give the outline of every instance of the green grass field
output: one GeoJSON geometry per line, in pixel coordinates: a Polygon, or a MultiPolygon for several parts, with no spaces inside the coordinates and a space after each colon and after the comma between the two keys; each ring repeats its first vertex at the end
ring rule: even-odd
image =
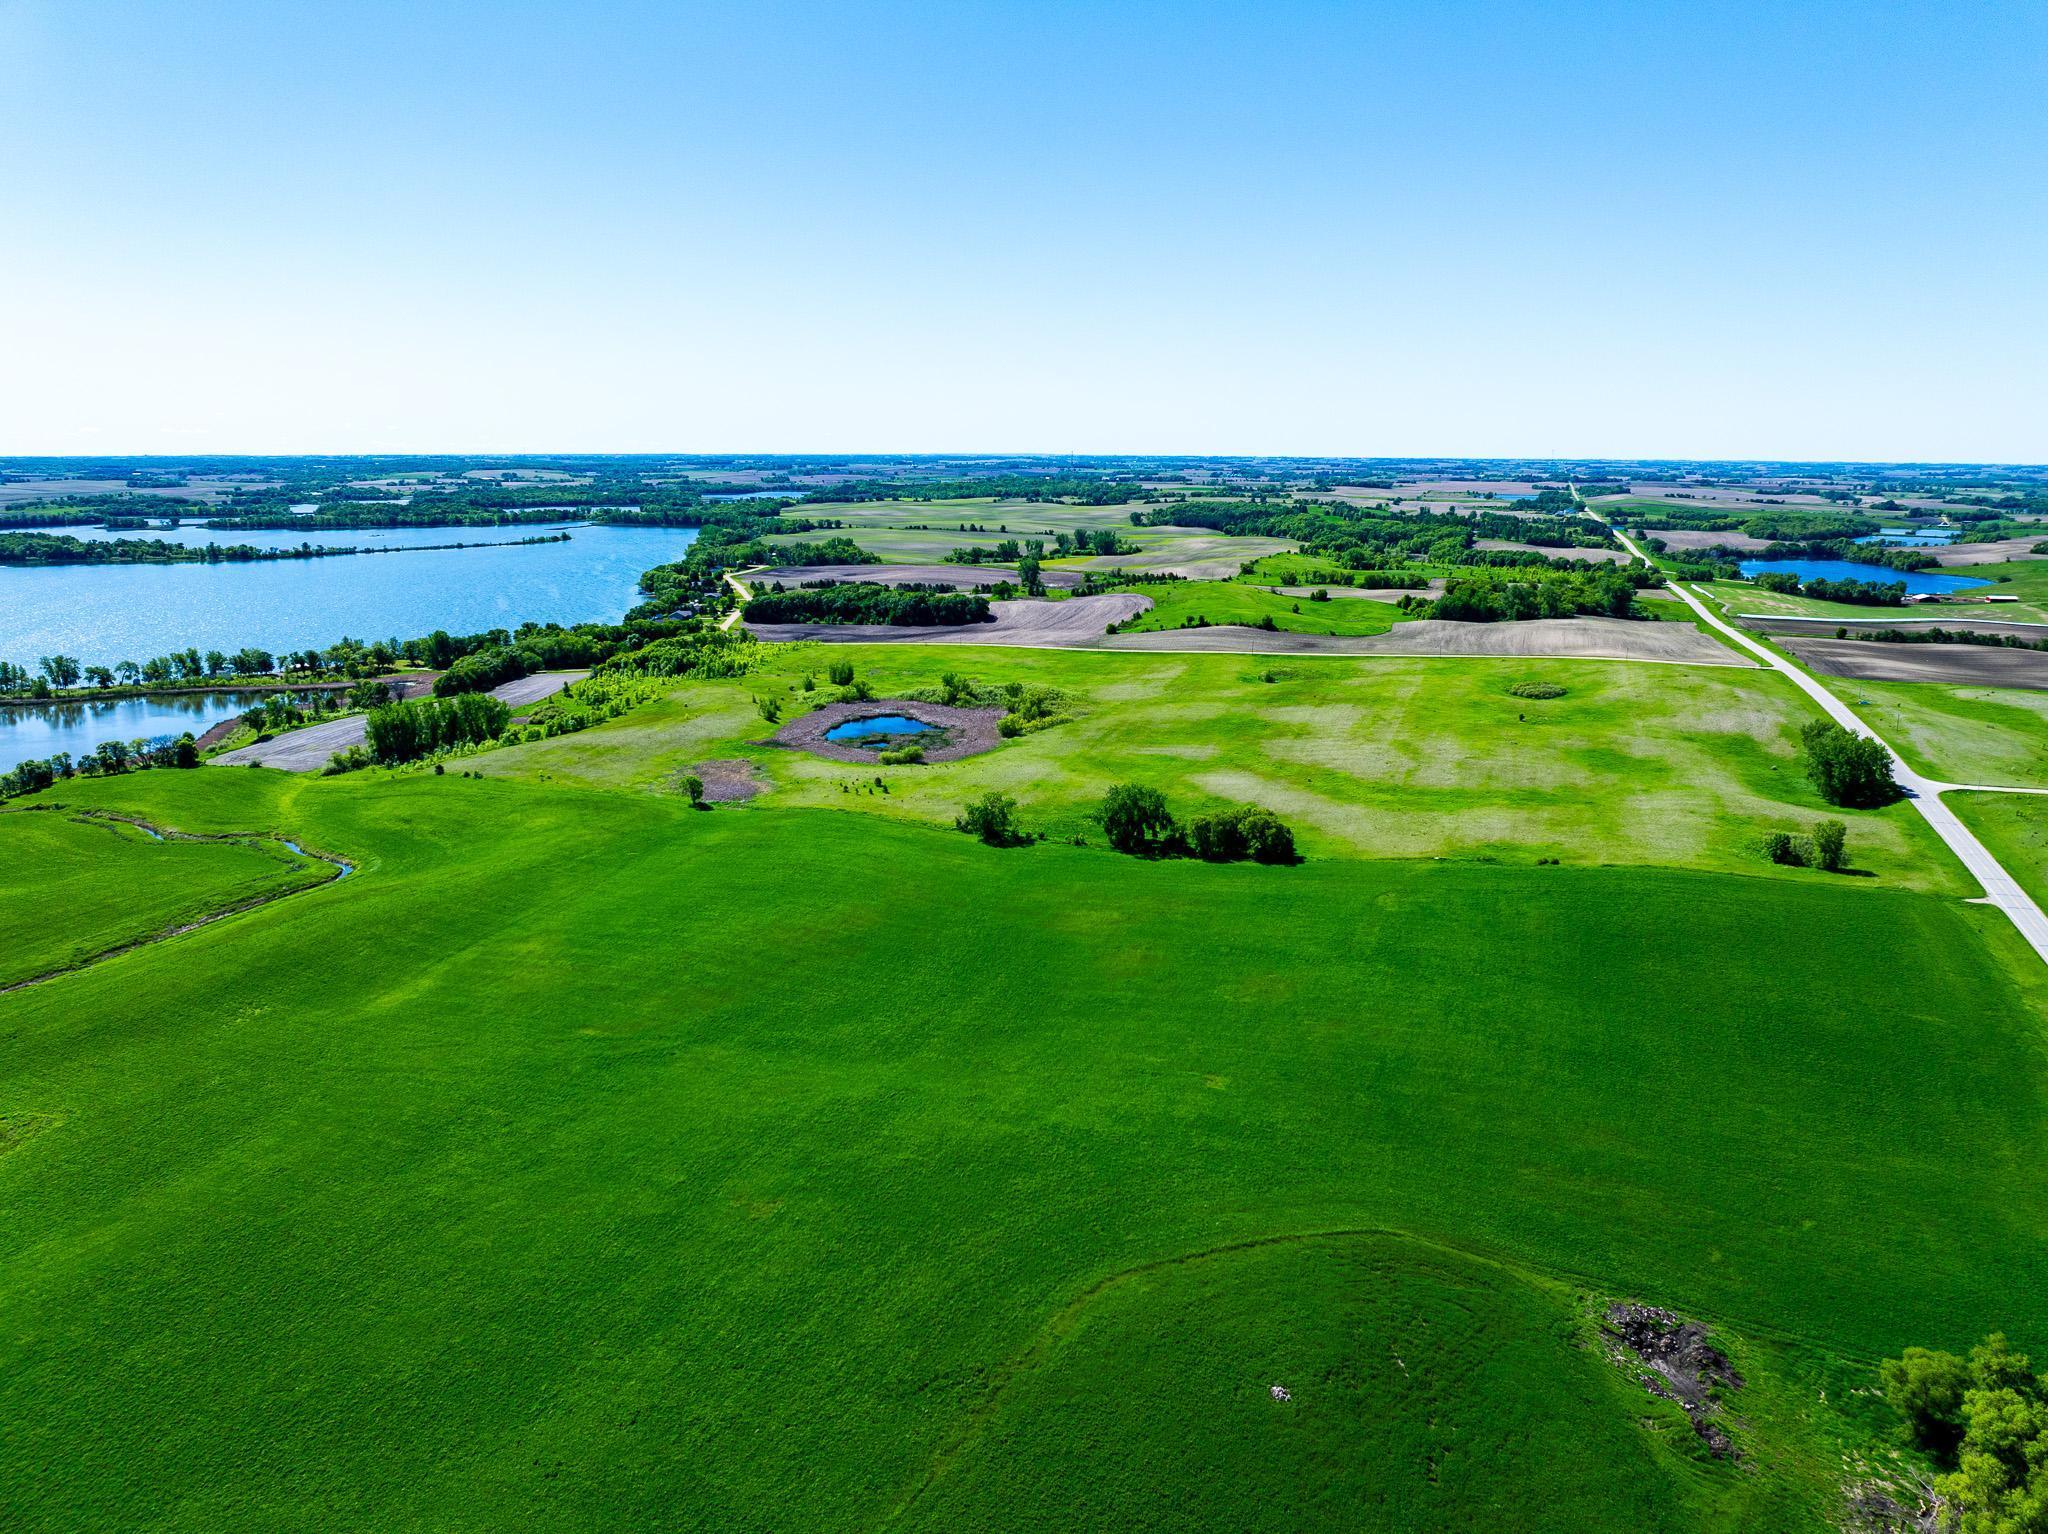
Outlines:
{"type": "Polygon", "coordinates": [[[322,882],[333,874],[329,866],[293,856],[275,843],[208,843],[154,839],[133,825],[16,808],[0,814],[0,868],[11,872],[0,880],[0,929],[8,938],[0,947],[0,986],[71,966],[115,947],[276,891],[322,882]]]}
{"type": "Polygon", "coordinates": [[[1287,597],[1246,583],[1210,581],[1189,581],[1162,585],[1150,584],[1129,587],[1153,599],[1153,607],[1125,626],[1125,632],[1145,632],[1181,628],[1200,618],[1210,624],[1258,625],[1269,617],[1282,632],[1365,635],[1384,633],[1405,616],[1393,603],[1353,598],[1317,602],[1307,597],[1287,597]]]}
{"type": "Polygon", "coordinates": [[[1151,569],[1193,561],[1228,565],[1217,574],[1234,574],[1239,563],[1292,548],[1286,541],[1259,537],[1228,537],[1199,528],[1132,526],[1129,506],[1089,506],[981,498],[977,499],[823,503],[805,508],[804,515],[847,524],[828,533],[774,535],[766,540],[772,546],[836,536],[846,536],[886,562],[924,563],[942,560],[950,551],[965,547],[991,548],[1006,539],[1039,539],[1049,544],[1058,531],[1111,529],[1137,548],[1134,554],[1062,561],[1066,567],[1151,569]],[[969,526],[988,530],[970,533],[969,526]]]}
{"type": "MultiPolygon", "coordinates": [[[[1797,726],[1816,712],[1787,682],[1759,671],[1579,661],[1297,658],[817,645],[781,648],[761,672],[739,681],[690,683],[610,727],[493,753],[490,770],[548,781],[669,791],[687,767],[709,759],[750,759],[772,786],[756,807],[811,806],[949,826],[967,798],[995,787],[1017,796],[1026,823],[1059,839],[1100,834],[1086,817],[1109,785],[1129,779],[1161,788],[1178,813],[1256,802],[1285,816],[1310,857],[1421,857],[1675,865],[1824,883],[1829,876],[1765,864],[1754,846],[1767,829],[1802,829],[1829,814],[1795,764],[1797,726]],[[851,660],[880,699],[936,684],[943,673],[1058,686],[1076,699],[1073,720],[957,763],[870,769],[760,744],[771,732],[754,699],[774,695],[790,710],[837,695],[822,684],[827,657],[851,660]],[[1554,701],[1516,699],[1506,689],[1520,680],[1556,680],[1570,690],[1554,701]],[[796,690],[806,672],[819,678],[817,693],[796,690]]],[[[1850,816],[1852,861],[1889,886],[1976,893],[1909,805],[1850,816]]]]}
{"type": "Polygon", "coordinates": [[[2048,909],[2048,796],[1957,793],[1944,795],[1945,801],[2044,909],[2048,909]]]}
{"type": "Polygon", "coordinates": [[[1920,772],[1946,781],[2048,788],[2048,693],[2017,689],[1914,682],[1880,682],[1816,675],[1817,679],[1850,704],[1920,772]]]}
{"type": "Polygon", "coordinates": [[[61,796],[200,832],[274,826],[361,861],[359,876],[0,1000],[0,1120],[41,1126],[0,1157],[0,1410],[11,1427],[4,1489],[14,1528],[805,1528],[1138,1526],[1392,1527],[1402,1506],[1502,1528],[1811,1528],[1874,1357],[1913,1341],[1955,1346],[1997,1325],[2029,1339],[2048,1323],[2048,1088],[2039,985],[1995,912],[1870,881],[1324,858],[1291,869],[1154,864],[1060,844],[997,852],[939,828],[801,809],[690,810],[672,797],[453,775],[306,779],[214,769],[68,784],[61,796]],[[1700,1460],[1671,1416],[1578,1347],[1587,1303],[1627,1294],[1709,1319],[1761,1382],[1732,1409],[1751,1456],[1738,1466],[1700,1460]],[[1258,1415],[1273,1381],[1295,1387],[1296,1416],[1258,1415]]]}

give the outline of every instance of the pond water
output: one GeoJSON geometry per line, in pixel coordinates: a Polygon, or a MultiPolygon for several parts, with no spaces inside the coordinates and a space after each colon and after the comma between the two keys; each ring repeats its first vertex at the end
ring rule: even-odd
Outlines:
{"type": "Polygon", "coordinates": [[[1899,547],[1945,547],[1957,538],[1957,531],[1952,529],[1887,531],[1854,539],[1858,544],[1876,544],[1899,547]]]}
{"type": "MultiPolygon", "coordinates": [[[[516,545],[512,540],[558,529],[527,527],[363,529],[312,535],[289,530],[224,533],[191,526],[147,535],[186,544],[245,542],[270,547],[316,544],[404,549],[454,541],[497,545],[490,547],[233,564],[0,567],[0,657],[33,668],[40,656],[63,653],[93,665],[138,660],[189,647],[230,651],[247,646],[279,651],[326,646],[341,638],[409,638],[441,629],[463,634],[530,621],[568,623],[619,619],[637,599],[637,579],[647,568],[680,558],[697,536],[694,528],[574,526],[568,542],[516,545]]],[[[79,529],[75,536],[108,537],[101,529],[79,529]]]]}
{"type": "Polygon", "coordinates": [[[862,719],[845,721],[826,730],[825,739],[844,743],[879,737],[898,737],[931,732],[939,728],[924,721],[898,715],[883,715],[862,719]]]}
{"type": "Polygon", "coordinates": [[[190,733],[198,736],[213,725],[241,713],[263,700],[266,694],[243,692],[215,692],[86,702],[0,705],[0,772],[27,760],[46,758],[63,751],[79,758],[105,741],[147,739],[190,733]]]}
{"type": "Polygon", "coordinates": [[[1900,572],[1879,565],[1839,560],[1744,560],[1739,567],[1746,577],[1774,571],[1796,575],[1802,582],[1814,579],[1864,581],[1904,585],[1908,595],[1942,594],[1991,584],[1983,580],[1928,571],[1900,572]]]}

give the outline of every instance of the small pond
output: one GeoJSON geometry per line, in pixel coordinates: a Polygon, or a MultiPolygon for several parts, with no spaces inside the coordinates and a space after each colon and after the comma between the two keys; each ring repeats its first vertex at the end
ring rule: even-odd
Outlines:
{"type": "Polygon", "coordinates": [[[1744,560],[1739,566],[1746,578],[1772,572],[1793,574],[1803,582],[1815,579],[1835,581],[1852,580],[1904,585],[1907,595],[1950,593],[1990,584],[1983,580],[1928,571],[1901,572],[1879,565],[1837,560],[1744,560]]]}
{"type": "Polygon", "coordinates": [[[846,744],[859,745],[866,743],[887,744],[898,738],[934,732],[940,728],[924,721],[900,715],[882,715],[845,721],[825,731],[825,740],[846,744]]]}

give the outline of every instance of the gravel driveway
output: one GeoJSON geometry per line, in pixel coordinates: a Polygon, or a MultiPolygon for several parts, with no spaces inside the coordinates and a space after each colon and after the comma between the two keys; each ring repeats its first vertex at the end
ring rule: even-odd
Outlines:
{"type": "MultiPolygon", "coordinates": [[[[366,726],[365,715],[357,714],[300,729],[211,758],[211,765],[234,766],[254,764],[297,772],[318,771],[336,753],[364,743],[366,726]]],[[[589,673],[578,671],[538,674],[512,681],[492,690],[492,694],[514,708],[547,697],[589,673]]]]}

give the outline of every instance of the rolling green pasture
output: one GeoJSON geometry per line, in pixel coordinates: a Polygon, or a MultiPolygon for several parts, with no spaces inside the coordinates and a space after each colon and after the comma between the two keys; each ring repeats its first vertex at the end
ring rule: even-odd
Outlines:
{"type": "Polygon", "coordinates": [[[1917,771],[1946,781],[2048,788],[2048,692],[1937,683],[1869,681],[1814,675],[1847,702],[1896,748],[1917,771]]]}
{"type": "MultiPolygon", "coordinates": [[[[73,783],[56,796],[202,832],[273,826],[359,860],[360,875],[0,1000],[0,1119],[39,1126],[0,1156],[0,1494],[13,1529],[1197,1528],[1819,1528],[1877,1356],[1912,1342],[1956,1347],[1997,1326],[2030,1343],[2048,1333],[2048,1082],[2037,980],[1998,913],[1870,880],[1795,880],[1658,869],[1317,859],[1292,869],[1148,862],[1056,843],[998,852],[936,827],[800,808],[691,810],[673,797],[490,778],[199,771],[73,783]],[[1587,1306],[1628,1294],[1708,1319],[1756,1384],[1730,1408],[1743,1463],[1701,1459],[1674,1418],[1585,1349],[1587,1306]]],[[[1779,705],[1715,677],[1719,742],[1682,766],[1739,786],[1778,744],[1779,705]]],[[[1577,708],[1624,717],[1648,701],[1572,671],[1577,708]]],[[[1477,683],[1452,681],[1446,718],[1493,706],[1477,683]]],[[[1655,745],[1614,770],[1662,777],[1655,745]]],[[[1143,705],[1140,675],[1098,681],[1143,705]]],[[[31,899],[49,870],[7,868],[31,899]]]]}
{"type": "Polygon", "coordinates": [[[1160,585],[1150,584],[1129,587],[1152,598],[1153,607],[1125,626],[1126,632],[1145,632],[1184,627],[1198,617],[1212,624],[1258,625],[1268,616],[1284,632],[1363,635],[1384,633],[1405,616],[1390,602],[1335,598],[1320,603],[1307,597],[1285,597],[1255,585],[1217,581],[1189,581],[1160,585]]]}
{"type": "Polygon", "coordinates": [[[277,890],[322,882],[333,870],[291,855],[274,843],[211,843],[155,840],[136,827],[113,820],[76,818],[62,813],[14,808],[0,814],[0,931],[0,986],[61,969],[110,949],[277,890]]]}
{"type": "Polygon", "coordinates": [[[765,540],[772,546],[842,534],[888,563],[934,563],[958,547],[992,548],[1006,539],[1050,541],[1055,532],[1110,528],[1138,548],[1134,555],[1062,561],[1066,567],[1148,569],[1192,561],[1227,561],[1233,574],[1237,563],[1293,548],[1282,539],[1229,537],[1198,528],[1132,526],[1129,506],[1088,506],[981,498],[819,504],[805,509],[803,515],[847,524],[831,533],[777,534],[765,540]],[[964,531],[968,525],[989,529],[983,532],[964,531]]]}
{"type": "MultiPolygon", "coordinates": [[[[1691,866],[1809,882],[1833,877],[1764,864],[1753,849],[1766,829],[1802,829],[1831,814],[1795,764],[1797,726],[1817,713],[1788,682],[1761,671],[1606,662],[1128,654],[971,647],[781,646],[761,672],[739,681],[691,682],[607,728],[492,753],[488,771],[597,786],[668,789],[691,764],[711,759],[751,759],[773,786],[755,806],[815,806],[948,826],[968,798],[995,787],[1017,796],[1025,823],[1060,839],[1098,834],[1086,816],[1111,783],[1136,780],[1160,788],[1178,813],[1256,802],[1286,817],[1310,857],[1445,857],[1691,866]],[[933,685],[949,669],[984,681],[1053,684],[1076,699],[1072,720],[953,764],[867,769],[761,743],[775,730],[756,713],[755,698],[774,695],[791,712],[837,695],[823,682],[828,659],[850,659],[880,699],[933,685]],[[1565,698],[1531,702],[1506,692],[1513,682],[1534,679],[1567,685],[1565,698]],[[819,680],[816,693],[797,690],[807,672],[819,680]]],[[[1850,815],[1852,861],[1888,885],[1976,893],[1910,805],[1850,815]]]]}
{"type": "Polygon", "coordinates": [[[2048,796],[1972,793],[1944,794],[1945,801],[2044,909],[2048,909],[2048,796]]]}

